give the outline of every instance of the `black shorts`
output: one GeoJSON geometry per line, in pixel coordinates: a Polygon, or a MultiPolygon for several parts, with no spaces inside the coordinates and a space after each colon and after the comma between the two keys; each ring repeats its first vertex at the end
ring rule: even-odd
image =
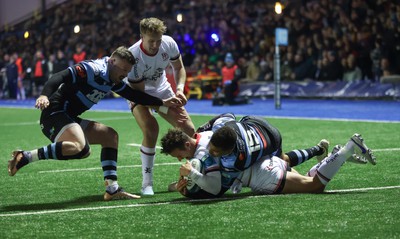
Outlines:
{"type": "Polygon", "coordinates": [[[67,125],[74,123],[81,124],[82,120],[81,118],[77,117],[73,118],[69,116],[66,112],[63,111],[53,112],[47,110],[43,110],[40,119],[40,126],[42,131],[45,136],[53,142],[55,142],[55,140],[60,131],[67,125]]]}

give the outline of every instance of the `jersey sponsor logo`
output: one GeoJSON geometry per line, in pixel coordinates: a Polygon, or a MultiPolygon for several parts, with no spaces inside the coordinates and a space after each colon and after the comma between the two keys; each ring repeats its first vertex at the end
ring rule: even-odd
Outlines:
{"type": "Polygon", "coordinates": [[[169,57],[167,53],[163,53],[161,54],[163,61],[165,61],[169,59],[169,57]]]}
{"type": "Polygon", "coordinates": [[[82,66],[80,65],[76,65],[75,68],[76,72],[78,77],[82,78],[86,78],[86,72],[82,66]]]}
{"type": "Polygon", "coordinates": [[[269,171],[271,171],[273,168],[273,159],[268,160],[270,161],[268,166],[265,168],[269,171]]]}
{"type": "Polygon", "coordinates": [[[86,97],[91,101],[95,103],[99,102],[106,94],[107,93],[98,90],[94,90],[90,93],[86,94],[86,97]]]}

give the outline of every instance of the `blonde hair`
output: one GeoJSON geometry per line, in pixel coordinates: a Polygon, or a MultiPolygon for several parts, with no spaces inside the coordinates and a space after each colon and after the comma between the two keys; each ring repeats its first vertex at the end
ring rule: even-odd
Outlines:
{"type": "Polygon", "coordinates": [[[140,21],[140,33],[143,34],[148,34],[148,33],[152,34],[156,33],[157,34],[163,34],[166,32],[167,28],[163,21],[157,18],[152,17],[150,18],[145,18],[140,21]]]}

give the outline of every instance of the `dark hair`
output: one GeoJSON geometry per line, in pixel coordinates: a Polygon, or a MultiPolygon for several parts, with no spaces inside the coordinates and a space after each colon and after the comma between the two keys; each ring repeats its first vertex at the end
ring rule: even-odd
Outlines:
{"type": "Polygon", "coordinates": [[[129,49],[123,46],[119,46],[111,55],[111,57],[115,57],[115,56],[120,58],[121,59],[125,60],[131,64],[134,65],[136,64],[136,61],[133,55],[129,49]]]}
{"type": "Polygon", "coordinates": [[[227,126],[223,126],[214,132],[213,136],[212,136],[210,141],[214,146],[219,148],[225,151],[233,149],[236,143],[237,138],[237,134],[233,128],[227,126]]]}
{"type": "Polygon", "coordinates": [[[179,128],[175,128],[173,129],[169,129],[167,133],[161,138],[161,153],[168,154],[170,154],[172,150],[179,149],[185,149],[185,142],[189,140],[190,138],[189,136],[180,129],[179,128]]]}

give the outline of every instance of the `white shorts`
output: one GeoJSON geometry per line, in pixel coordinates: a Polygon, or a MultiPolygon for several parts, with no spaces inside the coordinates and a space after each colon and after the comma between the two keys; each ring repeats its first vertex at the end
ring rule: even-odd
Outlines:
{"type": "Polygon", "coordinates": [[[253,192],[260,194],[273,194],[280,193],[283,189],[286,177],[287,167],[288,169],[287,163],[283,160],[275,156],[271,158],[266,158],[263,160],[259,160],[252,166],[244,171],[241,179],[243,186],[251,188],[253,192]]]}
{"type": "Polygon", "coordinates": [[[161,99],[167,99],[172,97],[176,95],[175,94],[171,86],[167,87],[165,87],[161,89],[146,89],[145,91],[146,93],[155,97],[157,97],[161,99]]]}
{"type": "MultiPolygon", "coordinates": [[[[168,87],[161,91],[157,89],[151,90],[145,90],[145,94],[146,93],[153,96],[164,100],[175,96],[175,94],[171,87],[168,87]]],[[[127,100],[130,110],[132,111],[135,106],[138,104],[134,102],[132,102],[128,100],[128,102],[127,100]]]]}

